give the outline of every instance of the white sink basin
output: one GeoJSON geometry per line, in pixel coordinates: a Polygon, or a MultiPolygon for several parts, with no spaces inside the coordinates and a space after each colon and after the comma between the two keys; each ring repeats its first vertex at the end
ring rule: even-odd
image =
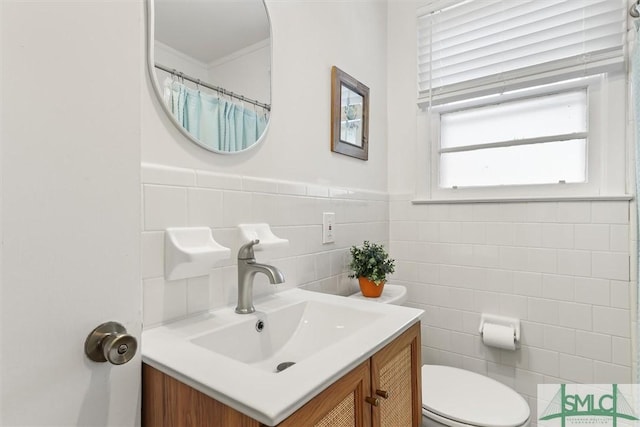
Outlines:
{"type": "Polygon", "coordinates": [[[142,335],[142,354],[144,362],[267,425],[276,425],[333,382],[365,360],[418,320],[423,310],[362,301],[297,289],[291,289],[254,301],[256,313],[240,315],[235,313],[233,307],[227,307],[184,320],[144,331],[142,335]],[[295,362],[283,371],[281,363],[295,362]]]}
{"type": "Polygon", "coordinates": [[[270,372],[278,372],[278,365],[288,362],[298,363],[326,347],[336,344],[382,316],[382,314],[371,311],[315,301],[303,301],[252,317],[241,322],[222,327],[190,341],[195,344],[216,353],[270,372]]]}

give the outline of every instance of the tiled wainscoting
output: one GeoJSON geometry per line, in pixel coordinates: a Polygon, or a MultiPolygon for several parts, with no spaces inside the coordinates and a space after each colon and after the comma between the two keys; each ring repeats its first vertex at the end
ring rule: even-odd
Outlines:
{"type": "Polygon", "coordinates": [[[410,305],[424,309],[422,342],[424,362],[461,367],[488,375],[514,388],[526,397],[535,412],[536,383],[631,383],[629,202],[624,201],[497,203],[412,205],[408,197],[392,196],[390,203],[390,248],[399,265],[393,280],[408,286],[410,305]],[[522,347],[514,352],[483,346],[478,330],[482,312],[518,317],[522,320],[522,347]]]}
{"type": "Polygon", "coordinates": [[[257,261],[272,263],[284,272],[286,282],[281,285],[270,285],[262,275],[256,276],[255,296],[294,286],[336,294],[347,295],[358,290],[355,280],[347,278],[348,247],[362,243],[364,239],[387,243],[389,227],[388,220],[389,207],[387,194],[343,188],[331,188],[302,183],[267,180],[148,164],[142,164],[143,197],[142,272],[144,288],[143,312],[144,326],[148,327],[234,302],[237,296],[236,256],[239,245],[238,223],[270,223],[275,234],[290,241],[289,248],[256,252],[257,261]],[[215,240],[231,249],[231,259],[222,262],[207,276],[184,280],[168,281],[164,280],[164,228],[181,226],[207,226],[211,228],[215,240]],[[335,212],[335,243],[322,245],[322,212],[335,212]]]}
{"type": "Polygon", "coordinates": [[[203,171],[142,164],[143,199],[142,270],[144,286],[143,316],[145,328],[236,301],[236,255],[239,244],[238,223],[269,222],[277,236],[289,239],[290,247],[256,253],[259,261],[272,263],[283,270],[287,283],[274,286],[258,275],[254,294],[259,295],[295,286],[346,296],[358,289],[355,280],[347,278],[348,248],[368,240],[387,243],[398,268],[391,281],[408,287],[409,305],[425,309],[422,336],[424,362],[456,366],[485,374],[509,385],[528,398],[534,412],[537,383],[631,383],[631,349],[629,201],[607,201],[412,205],[409,197],[365,191],[220,174],[203,171]],[[217,242],[231,248],[232,258],[222,262],[206,277],[172,281],[164,280],[164,228],[179,226],[209,226],[217,242]],[[514,352],[483,346],[478,330],[482,312],[517,317],[522,320],[522,347],[514,352]],[[336,212],[335,243],[322,245],[322,212],[336,212]]]}

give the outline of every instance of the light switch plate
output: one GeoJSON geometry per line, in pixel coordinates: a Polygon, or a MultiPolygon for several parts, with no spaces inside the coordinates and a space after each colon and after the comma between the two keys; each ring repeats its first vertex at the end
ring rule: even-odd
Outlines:
{"type": "Polygon", "coordinates": [[[335,213],[331,212],[323,212],[323,235],[322,243],[326,244],[335,242],[335,213]]]}

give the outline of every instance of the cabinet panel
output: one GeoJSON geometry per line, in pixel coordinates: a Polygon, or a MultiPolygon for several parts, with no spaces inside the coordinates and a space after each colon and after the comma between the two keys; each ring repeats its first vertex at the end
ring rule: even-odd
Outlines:
{"type": "Polygon", "coordinates": [[[371,422],[369,404],[365,403],[365,397],[369,395],[370,387],[370,362],[366,361],[326,389],[281,423],[279,427],[298,427],[304,425],[322,427],[360,427],[369,426],[371,422]]]}
{"type": "Polygon", "coordinates": [[[356,395],[355,391],[348,394],[342,402],[341,402],[327,414],[320,419],[313,427],[351,427],[356,425],[356,395]]]}
{"type": "Polygon", "coordinates": [[[406,346],[393,358],[383,366],[380,367],[379,376],[379,385],[375,390],[381,390],[386,392],[389,397],[380,399],[380,425],[385,427],[388,426],[412,426],[412,398],[411,375],[411,346],[406,346]]]}
{"type": "Polygon", "coordinates": [[[378,427],[402,427],[419,426],[421,422],[420,342],[420,328],[418,323],[409,329],[399,337],[372,357],[372,389],[379,402],[379,406],[374,408],[372,416],[373,426],[378,427]]]}
{"type": "Polygon", "coordinates": [[[260,423],[169,376],[143,363],[143,376],[142,423],[143,427],[226,427],[230,426],[245,427],[260,427],[260,423]]]}

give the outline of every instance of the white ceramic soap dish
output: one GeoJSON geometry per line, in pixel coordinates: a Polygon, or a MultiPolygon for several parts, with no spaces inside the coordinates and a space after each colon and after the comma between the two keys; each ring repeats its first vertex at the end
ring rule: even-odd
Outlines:
{"type": "Polygon", "coordinates": [[[210,228],[206,227],[175,227],[166,229],[165,236],[165,279],[174,280],[207,275],[219,260],[230,259],[230,249],[221,245],[214,240],[210,228]]]}
{"type": "Polygon", "coordinates": [[[255,251],[259,251],[267,249],[279,248],[288,246],[289,242],[287,239],[280,238],[274,235],[269,225],[265,223],[257,223],[255,224],[239,224],[238,227],[240,229],[241,237],[241,241],[243,244],[257,239],[261,242],[253,247],[255,251]]]}

